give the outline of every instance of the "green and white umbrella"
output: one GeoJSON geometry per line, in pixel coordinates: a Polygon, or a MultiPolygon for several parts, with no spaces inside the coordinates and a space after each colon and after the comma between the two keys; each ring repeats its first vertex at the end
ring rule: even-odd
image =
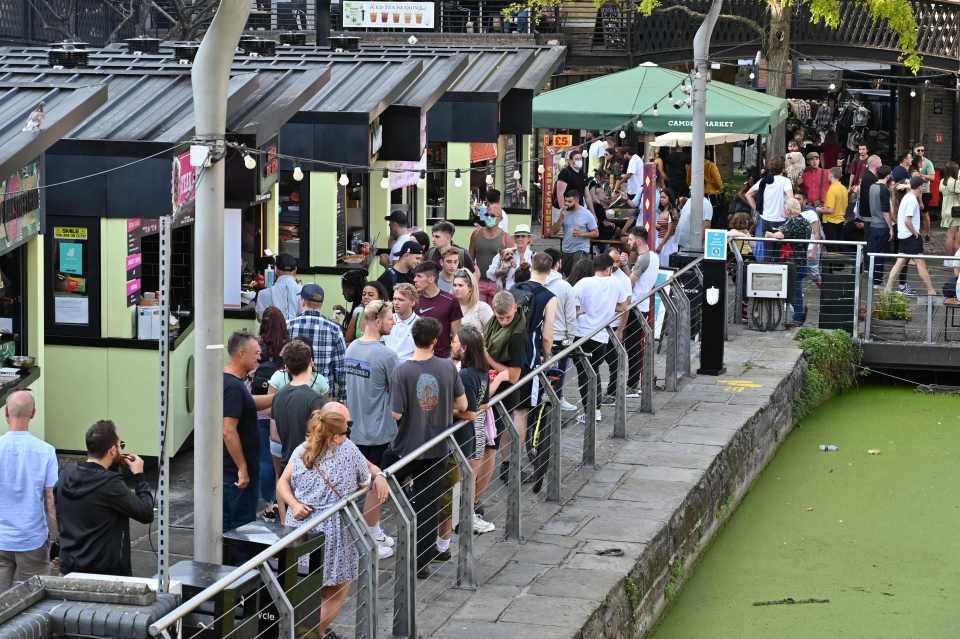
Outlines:
{"type": "MultiPolygon", "coordinates": [[[[689,75],[646,63],[634,68],[588,80],[540,94],[533,100],[533,123],[535,128],[562,129],[612,130],[632,123],[642,131],[651,133],[688,132],[692,130],[692,108],[686,106],[686,97],[679,85],[689,75]]],[[[707,86],[706,133],[767,134],[788,116],[788,101],[755,91],[712,80],[707,86]]]]}

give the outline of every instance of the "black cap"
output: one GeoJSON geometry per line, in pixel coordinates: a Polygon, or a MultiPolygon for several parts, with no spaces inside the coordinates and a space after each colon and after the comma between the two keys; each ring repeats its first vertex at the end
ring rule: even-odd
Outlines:
{"type": "Polygon", "coordinates": [[[414,240],[407,240],[401,247],[397,256],[398,259],[407,254],[412,254],[419,255],[423,253],[423,248],[420,243],[414,240]]]}
{"type": "Polygon", "coordinates": [[[401,210],[393,210],[390,215],[385,217],[384,219],[389,222],[393,222],[405,227],[408,226],[408,220],[407,216],[405,212],[401,210]]]}
{"type": "Polygon", "coordinates": [[[910,182],[910,189],[917,189],[923,186],[925,182],[924,178],[918,175],[916,175],[911,177],[910,182]]]}
{"type": "Polygon", "coordinates": [[[277,269],[285,271],[294,271],[297,267],[297,259],[288,254],[282,253],[276,257],[275,261],[277,269]]]}

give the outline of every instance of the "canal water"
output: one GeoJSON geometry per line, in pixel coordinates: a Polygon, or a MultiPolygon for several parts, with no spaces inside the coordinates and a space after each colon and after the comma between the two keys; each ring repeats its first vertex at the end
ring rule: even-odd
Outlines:
{"type": "Polygon", "coordinates": [[[869,386],[829,401],[795,428],[696,566],[693,573],[651,635],[654,639],[755,638],[759,639],[960,637],[960,613],[956,604],[960,591],[960,396],[923,395],[907,387],[869,386]],[[830,601],[823,603],[754,605],[788,599],[830,601]],[[838,446],[836,452],[820,452],[821,443],[838,446]]]}

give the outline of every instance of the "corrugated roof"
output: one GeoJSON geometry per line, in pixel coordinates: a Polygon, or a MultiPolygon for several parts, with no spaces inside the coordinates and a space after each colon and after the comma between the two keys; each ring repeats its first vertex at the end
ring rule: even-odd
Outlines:
{"type": "Polygon", "coordinates": [[[9,175],[43,153],[79,122],[90,114],[107,99],[107,89],[100,85],[80,86],[46,83],[19,83],[13,84],[0,82],[0,175],[9,175]],[[44,117],[39,131],[22,131],[27,119],[42,101],[44,108],[44,117]]]}

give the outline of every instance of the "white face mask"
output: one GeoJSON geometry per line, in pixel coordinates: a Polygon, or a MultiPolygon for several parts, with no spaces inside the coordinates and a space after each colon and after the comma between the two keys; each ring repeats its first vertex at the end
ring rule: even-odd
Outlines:
{"type": "Polygon", "coordinates": [[[577,159],[576,161],[575,159],[572,165],[574,169],[579,170],[582,168],[582,160],[577,159]]]}

